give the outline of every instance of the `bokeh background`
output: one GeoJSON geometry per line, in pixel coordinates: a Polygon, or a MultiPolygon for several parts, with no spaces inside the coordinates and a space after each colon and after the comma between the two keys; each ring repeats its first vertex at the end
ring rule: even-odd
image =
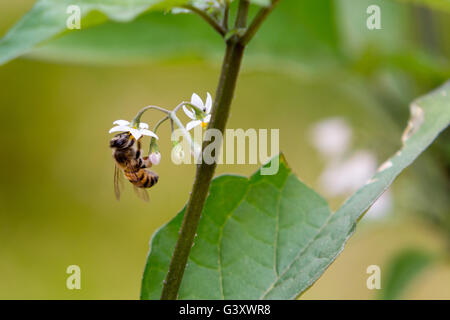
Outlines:
{"type": "MultiPolygon", "coordinates": [[[[3,131],[0,168],[0,299],[137,299],[151,234],[185,206],[195,173],[194,165],[175,166],[170,160],[169,128],[164,126],[159,132],[162,161],[156,168],[161,180],[150,192],[150,203],[141,202],[128,187],[121,201],[117,203],[113,194],[113,162],[108,144],[112,122],[118,119],[131,119],[140,108],[150,103],[169,107],[189,98],[193,91],[204,97],[207,91],[214,93],[220,68],[222,46],[219,40],[198,17],[180,15],[174,16],[150,13],[139,18],[133,25],[125,27],[115,23],[72,32],[36,50],[29,55],[0,67],[0,106],[3,131]],[[66,285],[66,267],[73,264],[81,266],[82,290],[67,290],[66,285]],[[174,36],[177,32],[186,34],[182,40],[174,36]]],[[[400,137],[408,118],[408,103],[450,78],[450,11],[393,1],[296,1],[284,0],[260,32],[267,35],[254,40],[245,59],[227,128],[280,128],[280,149],[299,178],[325,196],[335,210],[351,192],[344,179],[358,182],[372,167],[352,157],[360,151],[370,155],[371,162],[381,163],[401,146],[400,137]],[[345,147],[337,159],[321,153],[317,141],[328,142],[326,134],[344,132],[345,147]],[[367,5],[373,3],[381,5],[383,30],[369,32],[365,27],[367,5]],[[324,185],[324,173],[329,171],[337,185],[331,189],[324,185]],[[284,16],[289,11],[296,14],[284,16]]],[[[378,211],[368,213],[338,259],[302,298],[309,299],[373,299],[385,297],[412,299],[450,299],[450,277],[449,134],[448,129],[391,187],[386,204],[378,211]],[[374,263],[382,269],[382,290],[368,290],[366,268],[374,263]]],[[[10,1],[0,0],[0,36],[4,34],[34,3],[30,0],[10,1]]],[[[217,173],[252,174],[259,165],[219,165],[217,173]]],[[[147,113],[144,119],[152,125],[159,119],[158,113],[147,113]]]]}

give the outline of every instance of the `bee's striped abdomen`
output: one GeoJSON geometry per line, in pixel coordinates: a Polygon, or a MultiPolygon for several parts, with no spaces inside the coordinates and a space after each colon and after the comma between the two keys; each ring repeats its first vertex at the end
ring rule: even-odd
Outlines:
{"type": "Polygon", "coordinates": [[[147,174],[147,180],[145,186],[145,188],[149,188],[151,187],[158,182],[159,177],[156,173],[146,170],[145,171],[147,174]]]}
{"type": "Polygon", "coordinates": [[[133,184],[137,187],[140,188],[149,188],[156,184],[158,180],[158,176],[157,174],[144,169],[140,169],[134,172],[126,171],[124,173],[126,178],[133,184]]]}

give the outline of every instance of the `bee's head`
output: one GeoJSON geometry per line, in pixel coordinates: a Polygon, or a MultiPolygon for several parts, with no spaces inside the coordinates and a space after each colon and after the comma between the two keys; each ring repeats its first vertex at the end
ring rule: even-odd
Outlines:
{"type": "Polygon", "coordinates": [[[135,140],[130,134],[126,132],[127,133],[120,133],[114,136],[110,141],[110,148],[123,149],[131,147],[134,143],[135,140]]]}

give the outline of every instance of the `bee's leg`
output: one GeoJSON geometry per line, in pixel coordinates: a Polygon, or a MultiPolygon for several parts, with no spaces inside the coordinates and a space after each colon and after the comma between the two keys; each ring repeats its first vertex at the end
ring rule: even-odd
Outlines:
{"type": "Polygon", "coordinates": [[[151,161],[150,161],[148,156],[141,158],[142,162],[142,164],[141,168],[150,168],[152,165],[151,161]]]}

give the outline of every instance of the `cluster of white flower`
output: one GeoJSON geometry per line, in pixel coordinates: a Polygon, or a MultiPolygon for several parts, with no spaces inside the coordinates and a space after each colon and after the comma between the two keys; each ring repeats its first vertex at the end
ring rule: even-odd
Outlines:
{"type": "MultiPolygon", "coordinates": [[[[347,195],[353,193],[366,183],[373,175],[376,171],[378,162],[376,156],[373,152],[366,150],[353,150],[351,141],[353,135],[353,131],[350,125],[342,118],[327,118],[315,124],[311,129],[310,135],[311,141],[314,146],[324,158],[326,164],[324,170],[319,178],[319,184],[321,189],[330,197],[337,197],[347,195]]],[[[384,193],[370,209],[366,216],[370,218],[380,218],[388,214],[392,208],[392,197],[389,190],[384,193]]]]}
{"type": "MultiPolygon", "coordinates": [[[[192,94],[190,103],[181,103],[186,116],[191,120],[182,129],[189,131],[195,127],[200,126],[205,129],[211,118],[212,98],[208,91],[205,102],[195,93],[192,94]]],[[[109,130],[109,133],[120,132],[129,132],[137,141],[144,136],[149,136],[155,139],[159,139],[155,132],[151,131],[148,124],[140,121],[140,116],[138,121],[117,120],[113,122],[115,126],[109,130]]],[[[162,155],[156,150],[150,153],[149,158],[153,164],[159,164],[162,155]]],[[[172,112],[166,111],[169,116],[167,117],[173,116],[172,112]]],[[[152,143],[151,148],[156,145],[156,143],[152,143]]]]}

